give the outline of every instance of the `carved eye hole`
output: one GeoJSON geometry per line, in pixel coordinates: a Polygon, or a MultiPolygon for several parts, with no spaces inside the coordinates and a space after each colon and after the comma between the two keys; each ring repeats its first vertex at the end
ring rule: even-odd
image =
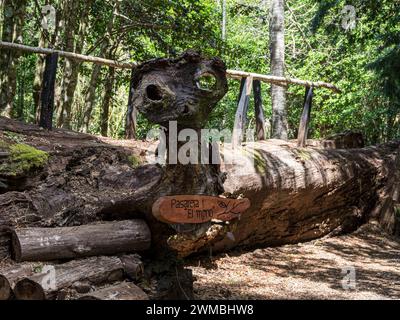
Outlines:
{"type": "Polygon", "coordinates": [[[214,90],[216,87],[216,79],[214,75],[209,73],[204,73],[197,79],[196,84],[199,89],[210,91],[214,90]]]}
{"type": "Polygon", "coordinates": [[[146,88],[146,94],[149,99],[155,101],[160,101],[162,98],[162,93],[158,86],[154,85],[148,85],[146,88]]]}

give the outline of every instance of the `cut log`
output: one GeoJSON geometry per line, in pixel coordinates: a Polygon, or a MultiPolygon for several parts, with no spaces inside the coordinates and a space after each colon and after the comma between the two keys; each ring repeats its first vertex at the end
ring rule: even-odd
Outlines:
{"type": "Polygon", "coordinates": [[[144,265],[142,261],[140,256],[136,254],[132,254],[130,255],[125,255],[120,257],[121,263],[122,261],[124,271],[127,277],[132,280],[138,280],[143,276],[144,272],[144,265]]]}
{"type": "Polygon", "coordinates": [[[43,290],[47,298],[54,298],[58,292],[68,289],[76,290],[79,293],[85,293],[89,292],[92,286],[105,284],[123,280],[126,276],[133,280],[139,280],[142,276],[144,272],[144,267],[139,255],[134,254],[117,257],[103,256],[86,258],[78,260],[74,260],[61,264],[30,264],[26,263],[12,266],[0,271],[0,291],[1,297],[4,297],[2,293],[7,292],[6,288],[8,283],[10,287],[15,286],[18,282],[24,279],[28,279],[38,284],[43,290]]]}
{"type": "Polygon", "coordinates": [[[12,292],[11,286],[8,280],[5,276],[1,275],[0,276],[0,300],[7,300],[11,298],[12,292]]]}
{"type": "Polygon", "coordinates": [[[123,282],[117,284],[94,291],[90,293],[79,298],[79,300],[148,300],[148,297],[145,292],[137,286],[131,282],[123,282]]]}
{"type": "Polygon", "coordinates": [[[19,300],[45,300],[45,294],[43,289],[41,285],[29,279],[25,278],[17,282],[14,288],[14,294],[16,299],[19,300]]]}
{"type": "MultiPolygon", "coordinates": [[[[47,299],[55,298],[60,291],[68,289],[75,289],[82,292],[82,288],[85,287],[89,290],[92,285],[101,285],[123,280],[124,278],[124,267],[120,258],[116,257],[100,256],[102,257],[93,257],[77,260],[73,260],[64,264],[48,265],[43,266],[41,273],[32,273],[26,276],[23,280],[28,279],[36,284],[35,287],[41,287],[47,299]]],[[[16,287],[20,282],[21,280],[17,282],[16,287]]],[[[26,287],[32,286],[31,284],[26,287]]]]}
{"type": "Polygon", "coordinates": [[[74,227],[48,228],[32,228],[14,229],[12,236],[12,244],[14,259],[17,261],[44,261],[62,259],[67,259],[99,255],[111,255],[120,253],[145,250],[149,249],[151,240],[150,231],[145,221],[141,220],[131,220],[127,221],[123,221],[74,227]]]}

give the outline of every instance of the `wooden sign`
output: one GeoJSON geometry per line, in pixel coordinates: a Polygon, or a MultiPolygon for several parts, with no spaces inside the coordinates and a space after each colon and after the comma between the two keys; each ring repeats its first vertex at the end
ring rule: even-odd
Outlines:
{"type": "Polygon", "coordinates": [[[250,202],[248,198],[240,199],[233,199],[202,195],[175,195],[161,197],[153,204],[152,211],[153,215],[159,220],[168,223],[201,223],[216,219],[226,221],[236,218],[242,213],[250,207],[250,202]]]}

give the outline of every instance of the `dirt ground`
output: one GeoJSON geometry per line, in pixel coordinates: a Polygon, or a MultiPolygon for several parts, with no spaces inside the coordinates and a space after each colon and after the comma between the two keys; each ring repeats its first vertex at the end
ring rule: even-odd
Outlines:
{"type": "Polygon", "coordinates": [[[189,265],[195,277],[194,290],[197,299],[400,299],[400,240],[387,235],[378,227],[374,224],[367,224],[351,235],[321,239],[306,243],[270,248],[257,249],[252,251],[238,251],[212,256],[207,260],[196,258],[190,261],[189,265]]]}

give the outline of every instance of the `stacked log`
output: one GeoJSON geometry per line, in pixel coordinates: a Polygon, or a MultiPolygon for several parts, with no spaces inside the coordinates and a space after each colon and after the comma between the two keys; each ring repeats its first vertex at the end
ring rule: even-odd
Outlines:
{"type": "Polygon", "coordinates": [[[151,239],[150,231],[146,223],[142,220],[127,220],[114,222],[73,227],[45,228],[29,228],[15,229],[12,234],[12,242],[13,256],[16,261],[44,261],[62,259],[72,259],[82,257],[101,255],[113,255],[126,252],[149,250],[151,239]]]}
{"type": "Polygon", "coordinates": [[[140,270],[143,269],[143,264],[138,255],[125,255],[120,257],[110,256],[105,256],[91,257],[78,260],[72,260],[66,263],[41,266],[41,269],[30,264],[24,264],[11,267],[4,271],[0,276],[0,299],[5,300],[9,299],[11,295],[11,287],[14,286],[14,294],[17,299],[27,300],[50,299],[62,297],[67,290],[72,290],[78,293],[88,293],[95,286],[118,282],[124,280],[126,277],[131,278],[135,275],[137,281],[140,276],[140,270]]]}
{"type": "MultiPolygon", "coordinates": [[[[13,297],[20,300],[64,299],[70,291],[76,294],[87,294],[96,286],[102,286],[123,281],[127,278],[131,280],[138,281],[145,271],[139,254],[124,254],[149,249],[151,241],[150,231],[144,220],[135,220],[101,223],[71,227],[45,228],[20,228],[12,231],[12,250],[14,259],[18,262],[25,261],[44,261],[64,259],[75,259],[64,263],[52,264],[39,264],[25,263],[12,266],[0,272],[0,300],[7,300],[13,297]]],[[[133,284],[122,282],[118,290],[120,296],[129,299],[145,299],[147,295],[133,284]]],[[[92,296],[106,297],[107,286],[92,296]]]]}

